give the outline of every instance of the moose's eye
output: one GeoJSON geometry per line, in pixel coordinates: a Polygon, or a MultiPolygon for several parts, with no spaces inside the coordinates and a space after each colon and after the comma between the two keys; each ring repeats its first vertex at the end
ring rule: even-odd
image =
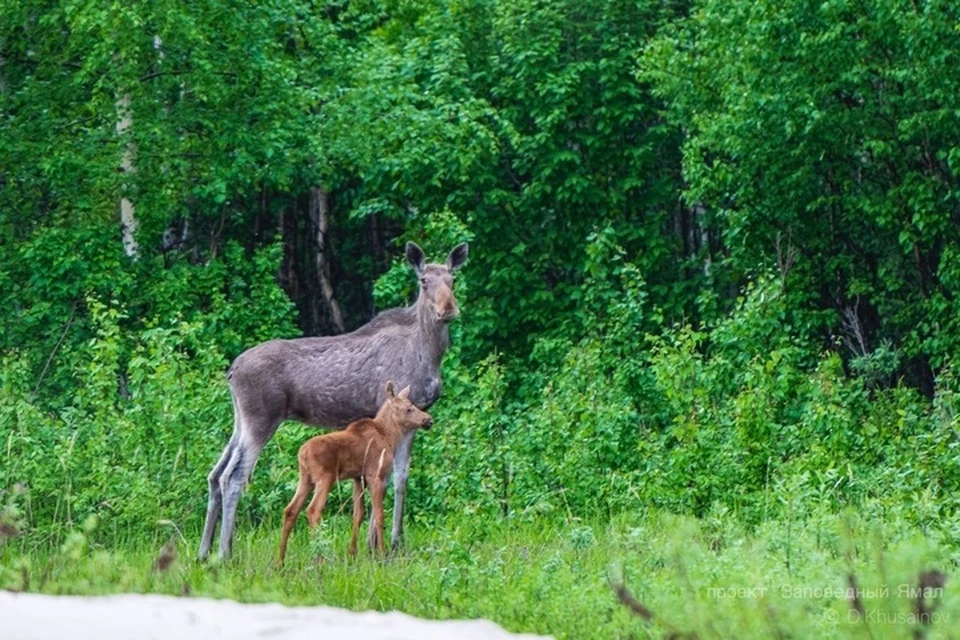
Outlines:
{"type": "Polygon", "coordinates": [[[413,409],[412,407],[407,407],[406,410],[407,413],[412,413],[413,409]]]}

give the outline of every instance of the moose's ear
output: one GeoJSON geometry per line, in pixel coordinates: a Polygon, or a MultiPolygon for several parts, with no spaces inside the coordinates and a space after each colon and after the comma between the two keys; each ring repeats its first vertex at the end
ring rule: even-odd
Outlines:
{"type": "Polygon", "coordinates": [[[461,243],[451,250],[446,260],[446,267],[451,273],[458,269],[466,262],[468,254],[468,243],[461,243]]]}
{"type": "Polygon", "coordinates": [[[400,399],[407,399],[409,395],[410,390],[410,386],[408,385],[402,390],[400,392],[397,396],[400,399]]]}
{"type": "Polygon", "coordinates": [[[423,251],[415,242],[407,242],[405,251],[407,260],[417,273],[420,274],[423,270],[425,262],[425,256],[423,251]]]}
{"type": "Polygon", "coordinates": [[[394,382],[391,380],[386,383],[386,391],[388,398],[392,399],[396,397],[394,382]]]}

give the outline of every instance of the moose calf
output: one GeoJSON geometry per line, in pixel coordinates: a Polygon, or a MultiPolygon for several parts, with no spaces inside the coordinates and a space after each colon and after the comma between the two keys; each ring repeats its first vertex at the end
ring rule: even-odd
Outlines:
{"type": "Polygon", "coordinates": [[[364,418],[351,423],[345,430],[311,438],[300,449],[298,454],[299,482],[295,495],[285,510],[279,557],[280,565],[284,561],[289,534],[312,487],[316,493],[307,508],[308,523],[314,528],[319,522],[329,494],[334,484],[341,480],[353,479],[353,529],[349,551],[352,556],[356,554],[359,528],[364,516],[363,494],[365,485],[370,489],[373,513],[371,543],[379,551],[383,552],[383,537],[384,517],[383,502],[387,479],[392,470],[394,453],[398,444],[405,435],[418,428],[429,429],[433,423],[432,417],[415,406],[409,399],[410,386],[396,394],[392,380],[386,384],[387,398],[374,419],[364,418]]]}

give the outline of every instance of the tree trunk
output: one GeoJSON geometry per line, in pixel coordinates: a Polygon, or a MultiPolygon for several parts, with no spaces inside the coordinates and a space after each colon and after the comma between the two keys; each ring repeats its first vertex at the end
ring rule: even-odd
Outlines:
{"type": "Polygon", "coordinates": [[[712,265],[709,247],[710,240],[708,224],[706,218],[707,209],[702,201],[698,201],[691,208],[691,241],[690,243],[692,248],[691,255],[702,252],[702,267],[703,275],[709,277],[712,265]]]}
{"type": "Polygon", "coordinates": [[[267,218],[268,204],[267,188],[265,184],[261,182],[258,207],[255,212],[254,220],[253,239],[253,245],[258,248],[261,243],[264,222],[267,218]]]}
{"type": "Polygon", "coordinates": [[[281,265],[281,284],[292,301],[298,302],[300,296],[297,251],[297,241],[296,200],[285,206],[280,210],[279,229],[283,247],[283,257],[281,265]]]}
{"type": "Polygon", "coordinates": [[[327,307],[332,325],[339,334],[345,331],[345,325],[340,307],[335,297],[331,274],[329,249],[327,241],[327,237],[329,226],[329,193],[320,187],[312,186],[310,192],[310,216],[316,239],[316,268],[322,295],[327,307]]]}
{"type": "MultiPolygon", "coordinates": [[[[136,239],[137,222],[134,205],[128,197],[121,196],[120,207],[122,234],[122,241],[126,255],[134,259],[138,258],[138,245],[136,239]]],[[[122,138],[129,133],[132,123],[132,118],[130,106],[130,95],[126,92],[117,103],[118,120],[116,126],[116,133],[122,138]]],[[[136,170],[133,161],[135,153],[135,144],[129,140],[125,146],[121,162],[121,168],[124,174],[131,174],[136,170]]]]}

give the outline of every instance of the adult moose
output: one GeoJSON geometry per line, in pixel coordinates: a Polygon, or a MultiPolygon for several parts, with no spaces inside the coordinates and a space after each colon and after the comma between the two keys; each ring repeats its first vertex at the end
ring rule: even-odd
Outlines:
{"type": "MultiPolygon", "coordinates": [[[[410,385],[410,400],[419,408],[427,410],[441,395],[440,363],[449,343],[448,323],[460,313],[453,291],[453,273],[467,261],[468,244],[457,245],[449,254],[444,264],[426,263],[422,249],[412,241],[406,245],[406,258],[419,277],[419,294],[413,306],[386,310],[352,333],[336,336],[267,341],[246,351],[236,358],[227,373],[234,409],[234,431],[225,449],[208,477],[209,497],[206,520],[198,555],[201,560],[209,555],[217,520],[221,519],[220,558],[230,556],[237,503],[258,457],[283,420],[292,419],[313,426],[339,429],[358,419],[373,416],[386,399],[386,382],[392,379],[400,388],[410,385]]],[[[408,433],[397,447],[394,458],[395,497],[391,541],[397,547],[402,537],[403,506],[414,432],[408,433]]]]}

